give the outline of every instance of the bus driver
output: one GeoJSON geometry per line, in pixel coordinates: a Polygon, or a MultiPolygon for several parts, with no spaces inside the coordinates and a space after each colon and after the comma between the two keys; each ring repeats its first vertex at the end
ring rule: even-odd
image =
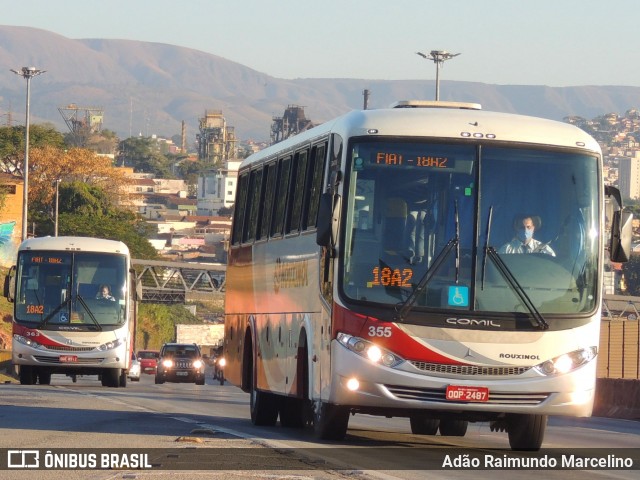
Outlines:
{"type": "Polygon", "coordinates": [[[528,215],[523,217],[520,221],[516,220],[514,227],[517,233],[512,240],[501,247],[498,253],[504,254],[521,253],[544,253],[555,257],[555,253],[549,245],[533,238],[534,231],[542,224],[540,218],[536,216],[528,215]]]}

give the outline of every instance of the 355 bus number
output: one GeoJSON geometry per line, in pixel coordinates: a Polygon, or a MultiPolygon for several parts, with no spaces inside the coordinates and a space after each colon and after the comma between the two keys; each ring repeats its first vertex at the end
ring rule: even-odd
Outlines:
{"type": "Polygon", "coordinates": [[[408,268],[402,269],[393,269],[389,267],[375,267],[372,271],[373,279],[370,283],[370,286],[388,286],[411,287],[410,281],[413,275],[413,270],[408,268]]]}

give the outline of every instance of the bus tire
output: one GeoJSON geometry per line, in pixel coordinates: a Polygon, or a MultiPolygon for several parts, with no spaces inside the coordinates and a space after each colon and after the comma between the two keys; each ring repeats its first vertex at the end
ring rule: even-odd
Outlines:
{"type": "Polygon", "coordinates": [[[120,387],[125,388],[127,385],[127,374],[126,370],[122,369],[120,371],[119,379],[117,384],[116,387],[120,387]]]}
{"type": "Polygon", "coordinates": [[[43,371],[41,369],[38,373],[38,383],[42,385],[50,385],[51,381],[51,372],[47,371],[43,371]]]}
{"type": "Polygon", "coordinates": [[[442,419],[441,418],[439,426],[440,434],[443,436],[449,436],[464,437],[467,431],[468,425],[468,421],[464,420],[442,419]]]}
{"type": "Polygon", "coordinates": [[[436,435],[440,424],[440,419],[429,418],[422,416],[417,415],[409,417],[410,422],[411,430],[413,434],[422,435],[436,435]]]}
{"type": "Polygon", "coordinates": [[[21,385],[31,385],[35,384],[37,379],[37,375],[33,367],[25,365],[20,365],[19,370],[19,379],[21,385]]]}
{"type": "Polygon", "coordinates": [[[304,400],[302,399],[290,397],[282,398],[282,402],[280,410],[280,425],[289,428],[301,428],[305,426],[304,411],[304,400]]]}
{"type": "Polygon", "coordinates": [[[275,425],[277,420],[279,411],[278,404],[278,397],[272,393],[259,391],[253,387],[250,396],[250,410],[252,423],[257,426],[271,426],[275,425]]]}
{"type": "Polygon", "coordinates": [[[342,440],[346,435],[349,419],[349,410],[347,407],[335,405],[320,401],[315,403],[314,414],[314,433],[317,438],[323,440],[342,440]]]}
{"type": "Polygon", "coordinates": [[[101,376],[101,380],[102,386],[109,387],[119,387],[120,375],[121,374],[120,369],[114,368],[116,369],[107,369],[103,372],[101,376]]]}
{"type": "Polygon", "coordinates": [[[506,417],[507,429],[510,446],[512,450],[521,450],[538,451],[541,447],[543,441],[547,423],[547,415],[523,414],[508,414],[506,417]]]}

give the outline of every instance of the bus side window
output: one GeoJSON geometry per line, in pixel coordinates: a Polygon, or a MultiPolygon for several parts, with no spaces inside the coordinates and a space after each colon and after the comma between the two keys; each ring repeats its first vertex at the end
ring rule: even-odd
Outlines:
{"type": "Polygon", "coordinates": [[[316,228],[317,220],[318,209],[322,187],[322,183],[324,172],[326,144],[317,145],[312,148],[311,157],[307,177],[307,184],[305,191],[308,197],[305,202],[306,207],[303,211],[301,230],[316,228]]]}
{"type": "Polygon", "coordinates": [[[291,156],[288,156],[279,160],[277,187],[274,206],[275,208],[272,220],[271,237],[278,237],[282,235],[285,219],[289,182],[291,167],[291,156]]]}

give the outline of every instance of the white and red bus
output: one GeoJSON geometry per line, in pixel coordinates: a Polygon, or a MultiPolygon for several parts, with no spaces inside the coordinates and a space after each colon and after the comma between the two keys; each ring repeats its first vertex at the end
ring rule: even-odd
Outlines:
{"type": "Polygon", "coordinates": [[[5,282],[5,296],[14,303],[12,353],[12,362],[19,367],[20,384],[50,384],[52,374],[65,374],[74,378],[83,375],[98,375],[104,386],[125,387],[135,341],[136,308],[135,281],[128,247],[122,242],[102,239],[81,237],[44,237],[25,240],[19,246],[16,266],[12,267],[5,282]]]}
{"type": "Polygon", "coordinates": [[[622,211],[619,191],[603,186],[601,150],[595,140],[573,125],[538,118],[482,111],[478,105],[437,102],[402,102],[390,109],[355,111],[272,146],[246,159],[240,167],[226,282],[225,321],[226,378],[251,394],[251,418],[255,424],[297,426],[312,423],[320,439],[340,439],[346,435],[350,413],[408,417],[414,434],[463,436],[470,422],[490,422],[491,430],[507,432],[512,449],[538,449],[542,443],[548,415],[590,416],[593,404],[599,336],[603,267],[607,253],[620,262],[630,251],[630,215],[622,211]],[[525,220],[534,238],[532,253],[513,253],[525,220]],[[605,228],[605,196],[618,200],[611,227],[605,228]]]}

